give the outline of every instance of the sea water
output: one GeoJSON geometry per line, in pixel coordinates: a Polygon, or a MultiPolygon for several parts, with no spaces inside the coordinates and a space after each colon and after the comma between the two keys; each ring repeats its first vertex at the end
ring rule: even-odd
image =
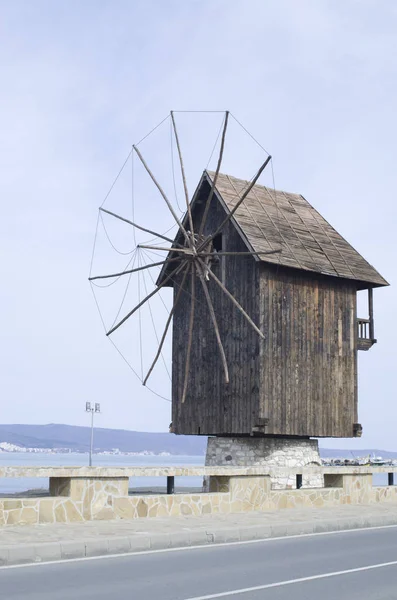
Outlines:
{"type": "MultiPolygon", "coordinates": [[[[174,456],[130,455],[111,455],[93,454],[93,466],[117,467],[122,466],[126,467],[131,466],[147,467],[168,466],[204,466],[205,456],[174,456]]],[[[0,467],[8,466],[43,467],[53,467],[57,466],[72,467],[88,466],[89,459],[87,454],[75,453],[31,453],[5,452],[0,454],[0,467]]],[[[0,495],[19,493],[33,489],[48,488],[48,479],[40,478],[0,478],[0,495]]],[[[166,487],[166,477],[131,477],[130,482],[130,488],[166,487]]],[[[202,477],[175,477],[175,489],[187,487],[202,487],[202,477]]]]}

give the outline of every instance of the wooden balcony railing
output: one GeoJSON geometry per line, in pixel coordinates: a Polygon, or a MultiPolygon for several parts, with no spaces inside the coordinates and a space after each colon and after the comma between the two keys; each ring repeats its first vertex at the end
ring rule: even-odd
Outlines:
{"type": "Polygon", "coordinates": [[[370,321],[371,320],[367,319],[358,318],[357,320],[358,330],[358,338],[361,339],[370,339],[370,321]]]}
{"type": "Polygon", "coordinates": [[[357,330],[358,350],[369,350],[376,341],[374,338],[373,323],[372,319],[357,318],[357,330]]]}

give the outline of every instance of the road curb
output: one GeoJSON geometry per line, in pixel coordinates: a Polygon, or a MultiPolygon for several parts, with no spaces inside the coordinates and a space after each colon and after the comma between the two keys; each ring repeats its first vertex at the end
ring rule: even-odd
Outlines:
{"type": "Polygon", "coordinates": [[[133,535],[108,537],[102,536],[85,540],[70,540],[14,545],[0,545],[0,566],[7,566],[24,565],[55,561],[144,552],[153,550],[182,549],[191,546],[206,546],[234,542],[245,542],[303,535],[318,534],[386,526],[397,526],[397,513],[396,516],[386,515],[362,516],[310,521],[299,521],[287,523],[276,523],[272,525],[253,525],[241,527],[214,527],[202,529],[184,529],[169,533],[150,534],[142,533],[137,533],[133,535]]]}

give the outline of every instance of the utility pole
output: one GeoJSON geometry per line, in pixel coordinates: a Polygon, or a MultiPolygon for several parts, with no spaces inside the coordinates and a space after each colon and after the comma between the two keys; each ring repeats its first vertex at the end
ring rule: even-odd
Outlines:
{"type": "Polygon", "coordinates": [[[89,465],[91,468],[92,464],[93,445],[94,433],[94,413],[100,413],[100,403],[95,403],[92,407],[91,402],[86,402],[86,412],[92,413],[91,414],[91,431],[90,442],[89,461],[89,465]]]}

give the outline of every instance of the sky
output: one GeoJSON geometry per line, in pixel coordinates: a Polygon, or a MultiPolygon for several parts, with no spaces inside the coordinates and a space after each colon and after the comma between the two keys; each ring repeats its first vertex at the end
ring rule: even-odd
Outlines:
{"type": "MultiPolygon", "coordinates": [[[[0,242],[1,303],[0,370],[1,422],[88,424],[85,401],[101,402],[102,414],[97,417],[97,426],[166,432],[170,421],[170,403],[144,389],[105,337],[87,281],[98,209],[132,145],[172,110],[230,110],[273,155],[277,187],[302,194],[392,285],[375,291],[376,346],[369,352],[359,354],[359,420],[365,432],[361,440],[326,440],[321,443],[329,447],[379,447],[396,451],[395,430],[397,407],[395,387],[397,322],[395,313],[397,268],[395,257],[396,204],[397,6],[387,0],[128,0],[70,0],[66,2],[0,0],[0,51],[1,71],[0,118],[1,201],[0,242]]],[[[195,139],[192,132],[185,145],[195,159],[195,139]]],[[[148,151],[154,161],[160,162],[155,143],[148,151]]],[[[153,210],[142,208],[142,217],[155,218],[153,210]]],[[[164,383],[164,396],[169,396],[169,382],[164,383]]]]}

